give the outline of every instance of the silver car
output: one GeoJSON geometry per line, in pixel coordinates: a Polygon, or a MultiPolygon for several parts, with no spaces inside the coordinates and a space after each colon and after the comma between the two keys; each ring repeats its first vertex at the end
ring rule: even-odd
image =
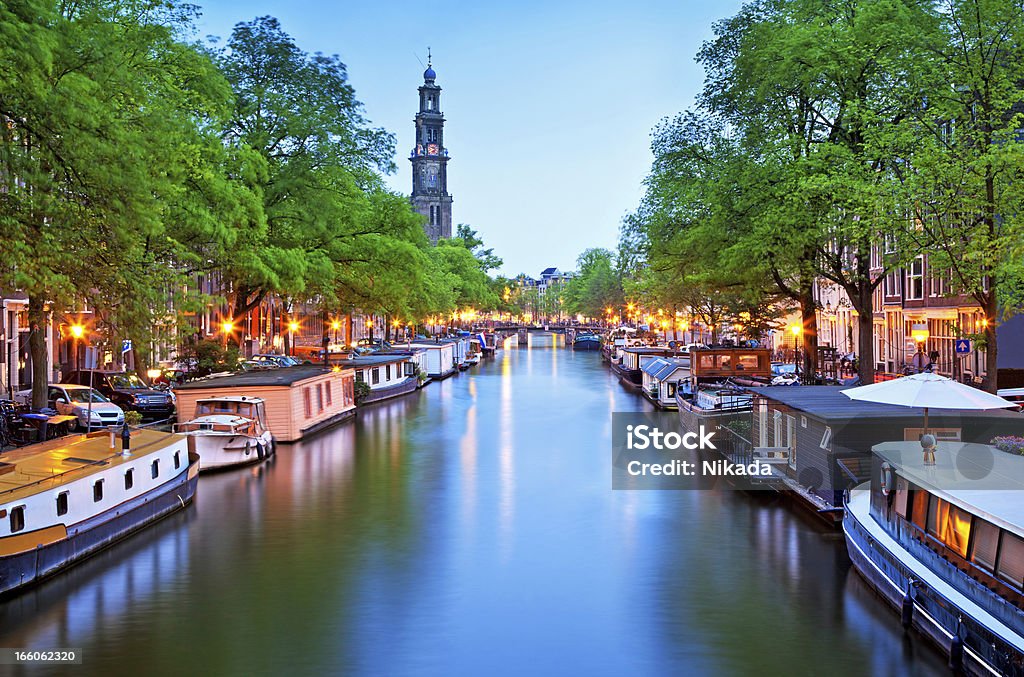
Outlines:
{"type": "MultiPolygon", "coordinates": [[[[77,430],[86,430],[89,426],[89,417],[91,408],[92,428],[94,429],[123,424],[125,415],[121,408],[97,391],[86,386],[71,384],[52,384],[47,387],[47,405],[63,415],[75,416],[77,430]],[[90,393],[92,402],[90,408],[90,393]]],[[[16,397],[23,403],[31,403],[31,389],[18,392],[16,397]]]]}

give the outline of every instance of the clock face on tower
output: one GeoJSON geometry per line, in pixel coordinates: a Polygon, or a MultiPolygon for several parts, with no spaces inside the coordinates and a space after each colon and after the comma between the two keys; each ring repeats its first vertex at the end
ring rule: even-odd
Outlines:
{"type": "Polygon", "coordinates": [[[427,145],[427,151],[428,155],[438,155],[438,145],[432,143],[427,145]]]}

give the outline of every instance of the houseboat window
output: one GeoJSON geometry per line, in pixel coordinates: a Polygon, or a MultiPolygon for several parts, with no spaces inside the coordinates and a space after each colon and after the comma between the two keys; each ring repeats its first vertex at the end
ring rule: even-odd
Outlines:
{"type": "Polygon", "coordinates": [[[910,518],[915,525],[923,530],[926,528],[926,522],[928,514],[929,499],[930,495],[928,492],[918,488],[915,488],[912,493],[912,506],[910,518]]]}
{"type": "Polygon", "coordinates": [[[782,412],[777,410],[773,411],[774,446],[778,448],[783,446],[783,435],[782,412]]]}
{"type": "Polygon", "coordinates": [[[999,535],[1000,531],[998,527],[977,517],[974,526],[974,536],[971,560],[977,565],[989,571],[994,571],[998,549],[999,535]]]}
{"type": "MultiPolygon", "coordinates": [[[[823,450],[829,450],[830,448],[832,434],[832,430],[830,426],[826,426],[823,434],[822,439],[819,445],[823,450]]],[[[805,417],[801,417],[804,427],[806,427],[806,421],[805,417]]]]}
{"type": "Polygon", "coordinates": [[[324,388],[326,403],[328,406],[332,406],[332,382],[328,381],[324,383],[324,388]]]}
{"type": "Polygon", "coordinates": [[[134,468],[130,468],[125,472],[124,479],[124,485],[126,490],[131,490],[134,485],[134,468]]]}
{"type": "Polygon", "coordinates": [[[101,479],[94,482],[93,489],[93,498],[94,502],[100,502],[103,498],[103,480],[101,479]]]}
{"type": "Polygon", "coordinates": [[[946,501],[933,496],[930,507],[928,526],[928,531],[948,547],[956,552],[962,557],[966,557],[971,523],[971,515],[946,501]]]}
{"type": "Polygon", "coordinates": [[[758,356],[755,354],[744,354],[737,356],[736,370],[754,370],[758,369],[758,356]]]}
{"type": "Polygon", "coordinates": [[[909,493],[909,483],[904,477],[897,477],[894,505],[897,514],[905,519],[907,516],[907,509],[909,493]]]}
{"type": "Polygon", "coordinates": [[[324,408],[324,402],[322,385],[317,383],[316,390],[316,394],[317,412],[319,413],[323,412],[324,408]]]}
{"type": "Polygon", "coordinates": [[[1001,540],[998,562],[998,571],[999,575],[1016,586],[1021,587],[1024,580],[1024,539],[1003,530],[1001,540]]]}
{"type": "Polygon", "coordinates": [[[364,375],[363,370],[356,370],[355,375],[355,381],[359,382],[363,382],[364,380],[364,375]]]}
{"type": "Polygon", "coordinates": [[[151,468],[151,476],[154,480],[159,477],[159,459],[152,461],[151,468]]]}
{"type": "Polygon", "coordinates": [[[701,370],[711,369],[715,369],[715,355],[700,355],[699,360],[699,365],[701,370]]]}
{"type": "Polygon", "coordinates": [[[56,510],[58,516],[64,515],[68,513],[69,505],[69,492],[65,491],[58,494],[56,501],[56,510]]]}
{"type": "Polygon", "coordinates": [[[371,383],[374,385],[378,384],[380,380],[379,368],[374,368],[371,373],[371,383]]]}
{"type": "Polygon", "coordinates": [[[303,388],[304,408],[304,413],[306,418],[310,418],[312,415],[312,409],[311,394],[309,386],[303,388]]]}
{"type": "Polygon", "coordinates": [[[391,378],[391,365],[386,365],[385,368],[385,380],[390,380],[391,378]]]}
{"type": "Polygon", "coordinates": [[[19,506],[12,509],[10,513],[10,530],[12,533],[20,531],[25,528],[25,515],[24,517],[25,506],[19,506]]]}
{"type": "Polygon", "coordinates": [[[414,376],[416,373],[416,369],[414,364],[410,362],[406,362],[404,365],[404,372],[406,376],[414,376]]]}
{"type": "Polygon", "coordinates": [[[762,398],[757,398],[758,422],[758,438],[760,447],[768,447],[768,406],[766,401],[762,398]]]}
{"type": "Polygon", "coordinates": [[[176,451],[174,454],[173,458],[174,466],[175,470],[180,468],[180,452],[176,451]]]}

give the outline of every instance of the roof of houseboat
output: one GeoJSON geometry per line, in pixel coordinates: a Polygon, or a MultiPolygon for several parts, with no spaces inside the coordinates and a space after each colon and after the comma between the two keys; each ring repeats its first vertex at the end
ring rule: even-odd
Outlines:
{"type": "Polygon", "coordinates": [[[211,396],[198,399],[197,402],[226,402],[249,403],[259,403],[264,402],[263,398],[248,396],[211,396]]]}
{"type": "Polygon", "coordinates": [[[627,347],[623,348],[623,352],[627,352],[633,354],[657,354],[661,355],[674,352],[672,348],[664,347],[636,346],[634,347],[627,347]]]}
{"type": "Polygon", "coordinates": [[[1001,451],[990,445],[940,440],[936,448],[935,465],[925,465],[920,442],[885,442],[874,446],[873,451],[899,469],[901,474],[915,484],[938,494],[972,513],[1024,536],[1024,466],[1024,456],[1001,451]]]}
{"type": "MultiPolygon", "coordinates": [[[[922,408],[907,407],[852,400],[841,393],[849,386],[765,386],[746,388],[751,392],[822,419],[881,418],[897,418],[924,417],[924,412],[922,408]]],[[[934,419],[946,416],[981,418],[1019,418],[1024,426],[1024,418],[1019,413],[1002,410],[972,411],[931,409],[930,416],[934,419]]]]}
{"type": "Polygon", "coordinates": [[[345,366],[354,367],[354,368],[408,361],[411,355],[407,353],[401,353],[397,354],[391,353],[375,353],[375,354],[356,357],[350,359],[345,362],[345,366]]]}
{"type": "Polygon", "coordinates": [[[120,439],[116,440],[116,451],[111,452],[109,445],[109,434],[105,431],[87,436],[81,435],[65,437],[4,452],[0,466],[0,503],[6,503],[66,483],[76,480],[138,457],[164,448],[170,444],[184,440],[182,436],[145,429],[132,430],[132,456],[122,457],[120,439]]]}
{"type": "Polygon", "coordinates": [[[690,364],[688,359],[657,358],[650,361],[640,369],[656,379],[661,380],[669,376],[679,369],[689,369],[690,364]]]}
{"type": "Polygon", "coordinates": [[[188,382],[176,388],[176,390],[188,390],[254,386],[268,387],[273,386],[289,386],[295,383],[329,373],[331,369],[322,365],[300,365],[296,366],[254,371],[224,376],[201,379],[188,382]]]}

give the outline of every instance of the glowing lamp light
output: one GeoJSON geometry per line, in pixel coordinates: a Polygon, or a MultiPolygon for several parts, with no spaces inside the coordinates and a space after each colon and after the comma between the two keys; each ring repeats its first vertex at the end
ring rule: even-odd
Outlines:
{"type": "Polygon", "coordinates": [[[222,330],[225,334],[230,334],[233,330],[234,327],[232,321],[226,321],[221,324],[222,330]]]}
{"type": "Polygon", "coordinates": [[[151,381],[161,376],[162,373],[160,369],[148,369],[147,372],[147,376],[151,381]]]}
{"type": "Polygon", "coordinates": [[[790,328],[791,333],[795,336],[798,336],[802,331],[802,327],[799,325],[792,325],[790,328]]]}
{"type": "Polygon", "coordinates": [[[930,335],[929,331],[926,324],[916,324],[912,326],[911,337],[917,343],[923,343],[927,341],[930,335]]]}
{"type": "Polygon", "coordinates": [[[335,331],[339,330],[341,325],[339,321],[335,320],[336,321],[332,321],[331,325],[332,327],[335,331]]]}
{"type": "Polygon", "coordinates": [[[72,335],[76,339],[81,339],[84,335],[84,326],[75,324],[77,325],[71,325],[69,329],[72,335]]]}
{"type": "Polygon", "coordinates": [[[734,331],[739,332],[743,329],[743,325],[739,323],[735,323],[733,326],[734,331]]]}
{"type": "Polygon", "coordinates": [[[295,332],[299,329],[299,324],[296,322],[290,322],[288,326],[290,331],[294,333],[295,332]]]}

